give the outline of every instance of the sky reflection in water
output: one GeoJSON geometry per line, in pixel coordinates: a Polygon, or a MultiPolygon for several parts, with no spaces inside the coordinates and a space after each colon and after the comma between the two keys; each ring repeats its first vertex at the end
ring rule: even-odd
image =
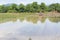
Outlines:
{"type": "Polygon", "coordinates": [[[22,22],[21,22],[18,18],[16,22],[11,21],[3,23],[0,24],[0,38],[3,37],[12,37],[10,38],[17,36],[30,36],[28,37],[33,36],[57,36],[55,35],[59,36],[60,34],[60,22],[56,23],[50,22],[47,18],[46,21],[43,23],[42,23],[39,21],[38,20],[36,24],[34,24],[31,22],[29,22],[25,20],[22,22]]]}

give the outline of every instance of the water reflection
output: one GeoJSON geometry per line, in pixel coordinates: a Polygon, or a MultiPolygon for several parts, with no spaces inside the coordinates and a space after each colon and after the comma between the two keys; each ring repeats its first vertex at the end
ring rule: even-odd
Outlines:
{"type": "Polygon", "coordinates": [[[50,18],[48,19],[52,22],[56,22],[56,23],[60,22],[60,17],[56,18],[50,18]]]}
{"type": "MultiPolygon", "coordinates": [[[[0,40],[28,40],[29,37],[32,37],[33,40],[57,40],[55,39],[60,40],[59,37],[60,39],[60,22],[56,23],[52,22],[47,18],[45,21],[45,22],[42,23],[40,20],[37,20],[36,24],[32,23],[34,22],[30,20],[28,22],[26,19],[22,21],[18,19],[16,20],[18,21],[12,22],[14,21],[10,21],[3,23],[0,24],[0,40]]],[[[34,17],[34,19],[35,19],[35,18],[34,17]]]]}
{"type": "Polygon", "coordinates": [[[2,14],[0,14],[0,23],[3,23],[9,21],[14,21],[14,22],[18,19],[20,19],[21,23],[22,22],[26,19],[28,22],[37,23],[37,21],[41,21],[43,24],[45,22],[46,18],[50,18],[48,19],[52,22],[60,22],[60,17],[43,17],[38,15],[38,14],[31,13],[27,14],[29,13],[26,13],[22,14],[24,13],[19,13],[15,14],[14,12],[14,14],[10,13],[5,13],[7,14],[4,13],[2,14]]]}

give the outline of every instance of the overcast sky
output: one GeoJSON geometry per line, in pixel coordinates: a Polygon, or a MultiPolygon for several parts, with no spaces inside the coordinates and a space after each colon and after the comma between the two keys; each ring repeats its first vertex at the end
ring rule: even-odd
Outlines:
{"type": "Polygon", "coordinates": [[[54,3],[60,3],[60,0],[0,0],[0,5],[3,4],[8,4],[13,3],[20,4],[21,3],[26,4],[34,2],[38,2],[40,4],[42,2],[46,3],[48,5],[54,3]]]}

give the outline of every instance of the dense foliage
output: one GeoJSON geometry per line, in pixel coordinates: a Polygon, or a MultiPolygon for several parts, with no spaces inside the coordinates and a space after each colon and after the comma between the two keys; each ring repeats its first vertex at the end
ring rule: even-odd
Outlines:
{"type": "Polygon", "coordinates": [[[7,13],[7,12],[11,13],[15,13],[26,12],[48,12],[55,11],[60,12],[60,4],[58,3],[53,4],[49,5],[49,6],[44,3],[38,4],[37,2],[33,2],[33,3],[25,5],[23,4],[18,5],[16,4],[4,5],[0,5],[0,13],[7,13]]]}

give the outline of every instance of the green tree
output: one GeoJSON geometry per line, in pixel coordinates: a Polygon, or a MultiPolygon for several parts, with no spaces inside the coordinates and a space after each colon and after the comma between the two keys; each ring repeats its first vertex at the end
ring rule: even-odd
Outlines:
{"type": "Polygon", "coordinates": [[[58,3],[53,4],[49,5],[49,6],[44,3],[40,3],[42,4],[40,6],[37,2],[33,2],[33,3],[25,5],[21,4],[19,5],[12,3],[14,4],[6,5],[0,5],[0,13],[4,13],[8,12],[10,13],[23,12],[46,12],[55,11],[60,12],[60,4],[58,3]]]}
{"type": "Polygon", "coordinates": [[[25,6],[22,4],[20,4],[19,7],[19,12],[25,12],[25,6]]]}
{"type": "Polygon", "coordinates": [[[31,4],[27,4],[26,6],[26,10],[25,8],[26,12],[32,12],[32,10],[31,6],[32,8],[31,4]]]}
{"type": "Polygon", "coordinates": [[[57,12],[60,12],[60,4],[56,3],[56,8],[57,12]]]}
{"type": "Polygon", "coordinates": [[[55,4],[51,4],[49,7],[51,12],[52,11],[59,11],[60,13],[60,4],[56,3],[55,4]]]}
{"type": "Polygon", "coordinates": [[[33,2],[31,5],[33,6],[31,7],[33,12],[39,12],[39,4],[38,6],[37,2],[33,2]]]}
{"type": "Polygon", "coordinates": [[[6,6],[2,5],[0,5],[0,13],[6,13],[7,11],[7,10],[6,6]]]}
{"type": "Polygon", "coordinates": [[[17,12],[18,11],[17,4],[12,4],[8,6],[7,5],[8,12],[12,13],[13,12],[17,12]]]}
{"type": "Polygon", "coordinates": [[[41,8],[41,12],[44,12],[48,10],[48,7],[44,4],[46,3],[41,3],[40,8],[41,8]]]}

